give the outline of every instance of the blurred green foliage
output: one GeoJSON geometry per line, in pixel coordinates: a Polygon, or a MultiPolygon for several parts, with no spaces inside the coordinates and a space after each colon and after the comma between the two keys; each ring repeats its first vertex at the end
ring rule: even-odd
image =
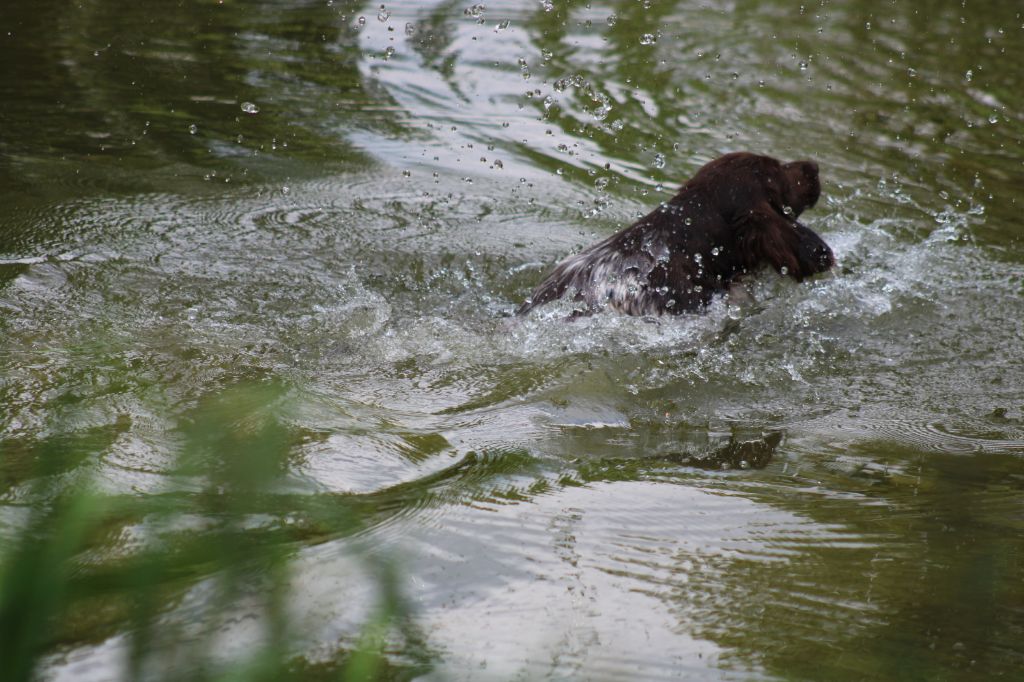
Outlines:
{"type": "Polygon", "coordinates": [[[35,466],[27,505],[28,515],[0,548],[0,655],[8,682],[34,680],[45,660],[69,644],[95,643],[127,631],[129,655],[124,679],[178,680],[405,679],[413,672],[394,667],[381,654],[396,634],[414,649],[418,639],[388,558],[354,549],[376,579],[378,602],[366,620],[357,642],[326,663],[312,664],[295,653],[293,628],[287,609],[291,562],[311,528],[323,539],[353,536],[363,527],[359,515],[342,500],[333,505],[313,504],[311,496],[281,495],[275,491],[296,436],[278,416],[286,401],[280,385],[244,384],[207,397],[181,422],[177,469],[180,488],[142,497],[104,495],[87,477],[68,480],[66,473],[98,453],[95,432],[50,438],[27,453],[35,466]],[[211,584],[206,606],[210,614],[223,614],[245,597],[262,626],[261,646],[239,659],[225,663],[216,650],[218,617],[206,618],[183,628],[163,616],[202,580],[211,584]],[[292,523],[256,521],[270,510],[292,523]],[[181,524],[184,516],[201,519],[198,532],[194,523],[181,524]],[[129,530],[142,536],[139,542],[125,542],[129,530]]]}

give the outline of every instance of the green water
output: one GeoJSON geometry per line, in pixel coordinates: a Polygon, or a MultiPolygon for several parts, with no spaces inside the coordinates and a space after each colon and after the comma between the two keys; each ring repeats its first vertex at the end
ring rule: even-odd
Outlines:
{"type": "Polygon", "coordinates": [[[6,0],[0,7],[0,657],[13,679],[82,680],[139,679],[1019,679],[1024,669],[1024,189],[1024,12],[1009,2],[485,2],[185,2],[6,0]],[[708,159],[741,149],[820,163],[824,198],[801,218],[830,242],[840,263],[834,274],[798,286],[765,273],[751,284],[756,304],[652,323],[608,314],[566,325],[556,304],[511,327],[507,317],[555,261],[644,214],[708,159]]]}

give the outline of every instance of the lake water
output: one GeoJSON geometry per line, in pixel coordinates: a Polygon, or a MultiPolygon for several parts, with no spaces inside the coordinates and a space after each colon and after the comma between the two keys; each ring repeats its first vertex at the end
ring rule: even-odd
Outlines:
{"type": "MultiPolygon", "coordinates": [[[[472,2],[162,2],[6,0],[0,15],[0,539],[13,544],[53,499],[83,485],[123,506],[70,562],[69,571],[97,575],[187,544],[224,519],[211,499],[234,484],[217,462],[245,478],[271,424],[281,454],[231,519],[240,537],[258,537],[288,576],[278,584],[289,657],[305,670],[334,670],[361,642],[383,592],[401,598],[402,633],[385,627],[383,676],[398,679],[1015,679],[1024,667],[1024,114],[1024,11],[1009,2],[749,2],[497,0],[472,2]],[[604,315],[564,324],[565,305],[546,306],[515,326],[508,316],[556,261],[647,213],[706,161],[736,149],[820,163],[823,199],[801,218],[834,247],[835,273],[798,285],[764,272],[751,284],[756,304],[655,321],[604,315]],[[205,466],[188,467],[197,431],[207,433],[205,466]],[[156,524],[149,504],[172,499],[156,524]],[[74,452],[55,472],[42,460],[74,452]]],[[[217,591],[229,564],[186,560],[189,569],[143,589],[89,583],[104,596],[151,595],[147,677],[186,679],[199,659],[173,653],[201,648],[207,670],[243,659],[268,641],[263,583],[278,575],[254,562],[227,597],[217,591]]],[[[87,600],[71,603],[39,655],[39,674],[54,681],[126,678],[139,622],[87,600]]]]}

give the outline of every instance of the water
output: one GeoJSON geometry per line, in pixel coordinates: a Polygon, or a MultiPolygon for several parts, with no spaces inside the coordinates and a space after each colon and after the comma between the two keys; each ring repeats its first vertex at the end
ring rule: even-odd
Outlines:
{"type": "MultiPolygon", "coordinates": [[[[203,501],[209,477],[182,471],[179,453],[190,425],[210,415],[236,426],[269,412],[286,434],[285,459],[244,513],[248,529],[293,529],[269,547],[288,554],[289,653],[308,666],[330,665],[355,647],[378,593],[371,555],[391,562],[421,641],[388,640],[388,674],[429,679],[927,679],[1016,677],[1024,664],[1024,247],[1020,240],[1024,17],[1011,3],[877,3],[499,2],[156,4],[98,0],[87,4],[7,2],[0,15],[0,426],[0,538],[18,537],[28,512],[46,505],[33,472],[45,444],[86,443],[81,457],[47,479],[58,492],[86,482],[106,495],[140,502],[180,495],[173,525],[161,530],[142,512],[120,516],[81,562],[111,571],[157,536],[177,542],[217,521],[203,501]],[[834,274],[799,286],[765,274],[753,284],[755,303],[737,312],[718,304],[705,316],[649,321],[607,315],[565,324],[556,304],[511,327],[507,317],[555,261],[644,214],[706,160],[739,149],[820,162],[824,199],[803,217],[830,242],[840,263],[834,274]],[[309,505],[357,510],[359,532],[311,521],[309,505]]],[[[215,607],[209,596],[222,568],[193,568],[155,599],[160,624],[212,631],[220,661],[242,656],[261,638],[259,591],[215,607]]],[[[41,670],[47,679],[105,679],[123,675],[132,623],[98,611],[48,645],[41,670]]]]}

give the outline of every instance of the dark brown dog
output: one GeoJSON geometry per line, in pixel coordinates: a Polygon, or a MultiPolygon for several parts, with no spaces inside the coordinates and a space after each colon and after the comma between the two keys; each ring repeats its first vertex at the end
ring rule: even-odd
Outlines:
{"type": "Polygon", "coordinates": [[[832,268],[835,259],[829,246],[812,230],[796,221],[797,216],[817,202],[820,192],[817,164],[811,161],[796,161],[784,164],[772,158],[743,152],[727,154],[703,166],[672,199],[627,228],[561,262],[536,288],[530,298],[517,311],[518,316],[569,293],[586,307],[577,314],[587,314],[608,308],[631,315],[656,315],[697,311],[707,306],[715,293],[726,291],[732,282],[766,264],[797,281],[832,268]]]}

